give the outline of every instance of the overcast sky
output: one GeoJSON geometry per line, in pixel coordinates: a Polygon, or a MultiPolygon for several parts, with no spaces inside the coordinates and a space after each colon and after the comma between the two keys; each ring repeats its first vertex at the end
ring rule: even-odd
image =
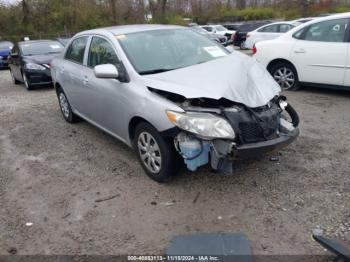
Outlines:
{"type": "Polygon", "coordinates": [[[17,2],[21,0],[0,0],[0,3],[5,4],[12,4],[17,2]]]}

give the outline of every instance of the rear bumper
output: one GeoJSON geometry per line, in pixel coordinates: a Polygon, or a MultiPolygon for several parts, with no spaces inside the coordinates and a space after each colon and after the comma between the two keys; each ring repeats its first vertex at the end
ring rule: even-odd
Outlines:
{"type": "Polygon", "coordinates": [[[278,138],[271,140],[255,143],[246,144],[242,145],[234,145],[232,148],[232,157],[235,159],[242,159],[253,158],[261,155],[265,153],[273,151],[278,150],[287,146],[293,142],[299,136],[300,132],[298,128],[297,128],[287,134],[281,134],[278,138]]]}
{"type": "Polygon", "coordinates": [[[52,83],[51,73],[50,70],[46,69],[48,70],[25,70],[24,72],[30,85],[51,85],[52,83]]]}

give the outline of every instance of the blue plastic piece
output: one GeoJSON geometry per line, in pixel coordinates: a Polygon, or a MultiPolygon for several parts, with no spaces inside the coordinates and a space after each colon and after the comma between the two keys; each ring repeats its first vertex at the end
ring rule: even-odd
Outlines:
{"type": "Polygon", "coordinates": [[[207,142],[191,141],[192,142],[184,143],[180,143],[180,147],[181,151],[182,154],[185,159],[185,163],[190,171],[195,171],[200,167],[209,163],[209,153],[211,149],[211,144],[207,142]]]}

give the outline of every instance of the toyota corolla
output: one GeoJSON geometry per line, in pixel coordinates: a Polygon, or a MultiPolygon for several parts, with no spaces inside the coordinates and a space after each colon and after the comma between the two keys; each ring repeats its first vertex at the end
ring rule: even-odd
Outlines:
{"type": "Polygon", "coordinates": [[[201,166],[210,165],[213,169],[232,174],[234,161],[262,154],[286,146],[295,140],[299,134],[299,119],[296,112],[284,96],[280,96],[280,87],[263,67],[253,59],[236,51],[231,53],[219,44],[187,28],[175,26],[149,25],[134,25],[99,29],[82,32],[73,37],[63,53],[53,61],[51,69],[60,107],[65,120],[71,123],[79,119],[84,119],[135,149],[147,176],[159,182],[165,182],[178,171],[180,160],[190,171],[195,171],[201,166]]]}

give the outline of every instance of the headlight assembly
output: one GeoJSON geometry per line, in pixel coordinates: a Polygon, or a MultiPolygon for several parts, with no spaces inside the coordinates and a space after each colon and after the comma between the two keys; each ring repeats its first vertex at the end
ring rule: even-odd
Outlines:
{"type": "Polygon", "coordinates": [[[27,63],[25,66],[26,69],[33,70],[45,70],[47,69],[43,66],[38,64],[32,63],[27,63]]]}
{"type": "Polygon", "coordinates": [[[216,139],[214,138],[223,139],[234,139],[235,135],[234,131],[229,123],[225,119],[210,113],[182,113],[171,111],[166,111],[169,120],[175,125],[181,129],[197,135],[201,137],[205,138],[216,139]]]}

